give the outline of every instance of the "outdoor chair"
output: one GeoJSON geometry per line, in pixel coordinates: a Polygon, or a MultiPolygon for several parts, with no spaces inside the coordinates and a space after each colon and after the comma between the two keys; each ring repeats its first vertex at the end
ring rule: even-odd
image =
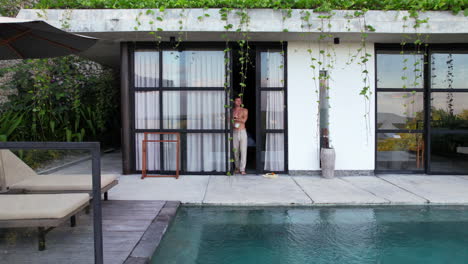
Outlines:
{"type": "MultiPolygon", "coordinates": [[[[0,178],[4,177],[4,182],[2,188],[6,191],[17,193],[39,194],[42,193],[69,193],[82,192],[87,193],[92,196],[92,178],[91,174],[67,175],[53,174],[43,175],[39,175],[13,153],[8,150],[0,150],[0,178]]],[[[104,175],[101,175],[101,191],[104,195],[104,200],[108,199],[107,191],[119,183],[118,182],[116,175],[108,174],[104,175]]]]}
{"type": "Polygon", "coordinates": [[[69,219],[73,228],[76,224],[76,215],[82,210],[89,206],[90,195],[84,193],[70,193],[66,194],[6,194],[0,195],[0,228],[13,228],[38,227],[38,248],[40,251],[45,250],[46,246],[45,239],[45,235],[50,231],[63,223],[69,219]]]}

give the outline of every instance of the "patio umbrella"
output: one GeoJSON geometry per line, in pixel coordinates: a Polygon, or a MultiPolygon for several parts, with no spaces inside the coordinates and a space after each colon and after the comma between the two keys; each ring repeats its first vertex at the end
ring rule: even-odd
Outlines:
{"type": "Polygon", "coordinates": [[[96,43],[97,39],[83,36],[66,32],[50,25],[43,21],[24,20],[6,17],[0,17],[0,60],[35,58],[45,58],[62,56],[81,52],[89,48],[96,43]]]}
{"type": "MultiPolygon", "coordinates": [[[[69,33],[54,27],[42,21],[23,20],[6,17],[0,17],[0,60],[22,59],[33,58],[46,58],[62,56],[81,52],[88,49],[96,43],[97,39],[69,33]]],[[[5,184],[5,177],[2,166],[0,166],[0,192],[6,191],[5,184]]]]}

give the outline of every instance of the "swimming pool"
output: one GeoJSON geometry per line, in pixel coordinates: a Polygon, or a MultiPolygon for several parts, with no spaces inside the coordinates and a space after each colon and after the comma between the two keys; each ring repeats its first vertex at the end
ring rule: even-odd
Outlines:
{"type": "Polygon", "coordinates": [[[153,257],[153,263],[164,264],[176,263],[187,264],[264,264],[279,263],[283,264],[326,263],[426,263],[468,263],[468,207],[451,207],[418,206],[388,207],[338,207],[280,208],[224,207],[181,207],[153,257]]]}

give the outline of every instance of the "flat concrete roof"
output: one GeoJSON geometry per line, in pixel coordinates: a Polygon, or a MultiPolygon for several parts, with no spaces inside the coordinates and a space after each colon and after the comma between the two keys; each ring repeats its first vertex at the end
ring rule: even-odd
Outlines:
{"type": "MultiPolygon", "coordinates": [[[[336,37],[340,37],[342,42],[353,42],[360,41],[362,26],[365,22],[375,28],[375,32],[369,32],[368,43],[400,43],[403,34],[414,37],[416,33],[428,34],[430,43],[468,43],[468,18],[461,13],[456,16],[447,11],[438,11],[424,12],[420,14],[420,19],[428,19],[428,22],[415,29],[413,20],[407,11],[368,11],[363,18],[348,19],[355,11],[349,11],[337,10],[330,20],[318,17],[325,14],[315,13],[311,10],[293,9],[291,17],[283,20],[282,10],[264,9],[248,9],[250,20],[248,31],[252,41],[280,41],[317,40],[321,33],[319,28],[324,28],[336,37]],[[301,18],[306,10],[311,13],[309,21],[311,25],[310,29],[301,18]],[[288,28],[288,32],[282,31],[288,28]]],[[[153,9],[154,13],[147,15],[147,9],[69,9],[65,10],[51,9],[47,10],[27,9],[22,9],[16,18],[44,20],[57,27],[62,28],[67,24],[66,30],[102,39],[96,46],[84,54],[90,57],[111,65],[117,63],[119,48],[118,43],[126,41],[155,41],[155,37],[148,33],[162,27],[163,32],[158,32],[163,41],[168,41],[170,36],[177,36],[178,32],[183,32],[183,41],[223,41],[222,35],[225,31],[226,22],[221,20],[220,9],[168,9],[163,13],[153,9]],[[179,30],[181,18],[183,22],[181,31],[179,30]],[[156,17],[163,17],[163,21],[158,21],[156,17]]],[[[235,31],[239,26],[239,17],[235,15],[235,11],[231,11],[228,20],[234,27],[231,31],[235,31]]],[[[235,40],[241,37],[239,33],[231,32],[228,39],[235,40]]]]}

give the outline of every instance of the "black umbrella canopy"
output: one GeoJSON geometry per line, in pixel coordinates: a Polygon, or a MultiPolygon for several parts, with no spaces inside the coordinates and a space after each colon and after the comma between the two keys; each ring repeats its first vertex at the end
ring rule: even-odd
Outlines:
{"type": "Polygon", "coordinates": [[[69,33],[54,27],[43,21],[22,20],[8,17],[0,17],[0,60],[35,58],[46,58],[55,57],[78,53],[86,50],[95,44],[97,39],[69,33]]]}

